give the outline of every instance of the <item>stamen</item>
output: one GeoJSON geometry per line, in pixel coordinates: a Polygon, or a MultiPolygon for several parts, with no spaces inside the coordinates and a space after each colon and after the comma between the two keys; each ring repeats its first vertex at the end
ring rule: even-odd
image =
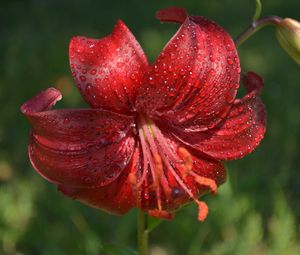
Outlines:
{"type": "Polygon", "coordinates": [[[163,135],[158,127],[149,119],[145,116],[140,115],[138,121],[139,133],[144,160],[143,172],[139,175],[129,174],[129,180],[135,190],[136,190],[143,184],[143,191],[146,198],[148,188],[156,191],[157,209],[149,210],[149,214],[155,217],[169,219],[173,218],[173,213],[167,211],[162,208],[162,195],[161,190],[163,190],[164,194],[165,203],[168,203],[168,198],[172,202],[172,197],[176,196],[176,192],[170,187],[169,178],[165,171],[170,171],[178,184],[177,190],[182,190],[182,194],[186,193],[198,206],[198,220],[203,221],[207,217],[208,211],[208,207],[205,202],[199,201],[192,190],[186,185],[186,177],[189,175],[193,177],[198,184],[208,187],[213,193],[217,192],[217,183],[212,179],[198,175],[193,171],[194,163],[192,154],[185,147],[179,147],[176,152],[174,147],[168,143],[168,139],[163,135]],[[150,179],[147,178],[150,169],[150,179]]]}
{"type": "Polygon", "coordinates": [[[206,218],[208,214],[208,207],[206,203],[202,201],[198,201],[198,220],[201,222],[203,222],[206,218]]]}
{"type": "Polygon", "coordinates": [[[171,194],[172,194],[172,190],[169,185],[169,183],[166,176],[165,175],[163,171],[161,178],[161,182],[160,182],[165,195],[167,199],[170,198],[171,194]]]}
{"type": "MultiPolygon", "coordinates": [[[[139,125],[140,123],[139,133],[141,137],[142,147],[144,147],[142,151],[146,151],[147,155],[148,163],[149,163],[153,181],[153,187],[156,191],[157,203],[158,210],[162,210],[161,195],[159,183],[160,181],[160,177],[163,171],[163,167],[162,164],[155,142],[153,138],[154,135],[153,132],[149,126],[147,122],[143,116],[141,116],[139,125]],[[145,138],[146,138],[148,143],[150,145],[151,151],[149,148],[146,144],[145,138]]],[[[144,163],[146,158],[145,156],[144,163]]]]}
{"type": "Polygon", "coordinates": [[[199,184],[205,186],[209,188],[213,194],[216,194],[217,192],[217,185],[215,181],[213,179],[201,176],[198,175],[193,172],[191,174],[195,177],[195,181],[199,184]]]}
{"type": "MultiPolygon", "coordinates": [[[[163,160],[165,164],[171,172],[176,180],[185,192],[197,203],[198,207],[198,220],[201,222],[203,222],[207,216],[208,214],[208,207],[205,202],[201,201],[198,200],[192,192],[185,184],[183,181],[176,172],[174,168],[171,165],[166,157],[163,157],[163,160]]],[[[183,148],[185,150],[181,150],[182,154],[185,154],[185,156],[189,157],[187,160],[190,161],[190,157],[189,155],[191,155],[187,150],[183,148]]],[[[189,171],[191,172],[191,168],[189,171]]]]}
{"type": "Polygon", "coordinates": [[[179,147],[178,149],[178,153],[179,155],[183,160],[184,165],[183,169],[185,170],[185,174],[187,175],[190,174],[191,171],[193,167],[193,161],[192,156],[188,151],[188,150],[183,147],[179,147]]]}
{"type": "Polygon", "coordinates": [[[158,210],[154,209],[155,210],[150,210],[148,211],[149,215],[151,215],[153,217],[164,218],[162,219],[170,220],[174,218],[174,214],[170,212],[162,210],[158,210]]]}
{"type": "Polygon", "coordinates": [[[148,171],[148,165],[149,165],[151,170],[153,169],[154,165],[151,152],[148,146],[147,147],[146,137],[147,137],[143,129],[144,125],[147,125],[144,119],[143,117],[139,123],[139,134],[141,142],[141,144],[144,160],[143,171],[142,176],[139,181],[137,185],[137,189],[138,188],[145,182],[148,171]]]}
{"type": "Polygon", "coordinates": [[[131,172],[130,174],[129,172],[129,177],[128,175],[129,181],[134,188],[136,188],[137,179],[135,174],[131,172]]]}
{"type": "Polygon", "coordinates": [[[174,151],[171,148],[169,144],[165,143],[166,140],[164,136],[161,132],[159,128],[156,127],[156,125],[153,125],[152,128],[155,133],[156,139],[161,150],[166,153],[171,161],[175,163],[176,162],[178,162],[178,158],[174,151]]]}
{"type": "Polygon", "coordinates": [[[137,205],[141,206],[141,201],[139,193],[137,189],[137,184],[136,186],[137,182],[136,173],[131,172],[130,174],[129,172],[128,178],[131,185],[133,194],[135,198],[137,205]]]}
{"type": "Polygon", "coordinates": [[[158,182],[161,178],[163,171],[163,167],[162,160],[159,154],[155,154],[157,155],[154,155],[154,159],[156,172],[157,176],[157,180],[158,182]]]}

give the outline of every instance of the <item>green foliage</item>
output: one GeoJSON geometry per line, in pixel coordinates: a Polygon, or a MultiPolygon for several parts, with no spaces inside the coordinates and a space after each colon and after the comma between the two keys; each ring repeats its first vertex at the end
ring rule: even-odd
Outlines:
{"type": "Polygon", "coordinates": [[[149,217],[148,220],[148,228],[147,228],[149,232],[150,232],[157,228],[163,221],[163,220],[157,218],[149,217]]]}
{"type": "Polygon", "coordinates": [[[107,244],[108,245],[103,245],[102,250],[106,255],[137,255],[137,253],[126,247],[123,247],[115,245],[107,244]]]}
{"type": "MultiPolygon", "coordinates": [[[[135,210],[121,218],[87,207],[60,194],[53,186],[42,179],[30,166],[26,150],[29,125],[19,111],[19,106],[26,100],[49,86],[57,86],[63,91],[63,100],[57,104],[57,108],[86,107],[73,83],[68,65],[68,42],[73,35],[104,36],[110,32],[117,18],[122,18],[132,30],[152,62],[176,29],[177,25],[161,24],[154,19],[154,11],[171,5],[184,6],[192,13],[210,17],[225,27],[235,37],[250,23],[253,7],[253,0],[240,1],[234,0],[212,0],[196,1],[176,0],[154,1],[122,0],[108,1],[80,0],[52,1],[29,1],[1,1],[0,6],[0,117],[0,254],[7,255],[92,255],[135,254],[123,247],[135,247],[136,231],[136,214],[135,210]]],[[[210,212],[208,218],[203,224],[197,222],[197,208],[193,205],[187,206],[177,213],[175,220],[164,222],[155,228],[159,221],[149,223],[153,230],[150,235],[152,251],[151,255],[209,255],[300,255],[299,229],[300,217],[300,195],[299,158],[300,138],[299,67],[281,50],[274,36],[274,32],[271,28],[260,32],[239,48],[243,71],[251,70],[263,75],[266,86],[261,96],[268,110],[268,131],[260,147],[250,155],[242,159],[228,164],[229,174],[228,182],[222,186],[216,198],[209,195],[202,198],[209,204],[210,212]]],[[[264,13],[299,19],[299,0],[273,0],[264,2],[264,13]]]]}

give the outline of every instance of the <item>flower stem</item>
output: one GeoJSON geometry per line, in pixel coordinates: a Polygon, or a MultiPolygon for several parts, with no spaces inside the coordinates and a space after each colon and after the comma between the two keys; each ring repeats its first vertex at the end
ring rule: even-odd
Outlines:
{"type": "Polygon", "coordinates": [[[147,214],[146,214],[139,209],[138,208],[137,217],[137,233],[138,251],[138,255],[148,255],[148,234],[149,236],[148,227],[148,218],[147,214]]]}
{"type": "Polygon", "coordinates": [[[283,18],[281,18],[277,16],[266,16],[260,19],[256,20],[255,20],[235,39],[236,48],[237,47],[239,46],[244,42],[250,37],[262,28],[268,25],[276,25],[280,23],[282,19],[283,18]]]}

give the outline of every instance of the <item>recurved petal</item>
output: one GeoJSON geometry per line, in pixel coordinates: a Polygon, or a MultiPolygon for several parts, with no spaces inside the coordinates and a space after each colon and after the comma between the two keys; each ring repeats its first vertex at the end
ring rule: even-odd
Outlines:
{"type": "Polygon", "coordinates": [[[53,183],[78,187],[96,187],[105,185],[115,180],[127,166],[131,159],[135,146],[135,142],[133,134],[133,118],[128,116],[97,109],[83,109],[55,110],[49,111],[49,109],[61,95],[56,89],[51,88],[42,92],[38,95],[24,104],[21,109],[31,124],[32,128],[28,149],[31,162],[35,169],[45,178],[53,183]]]}
{"type": "MultiPolygon", "coordinates": [[[[165,47],[154,64],[152,69],[149,74],[147,82],[140,88],[137,100],[137,108],[145,112],[153,118],[166,121],[173,125],[196,132],[212,128],[226,116],[234,100],[239,83],[240,69],[239,60],[233,40],[224,29],[214,22],[203,17],[187,17],[178,31],[165,47]]],[[[176,21],[176,15],[165,12],[165,16],[158,15],[162,21],[167,20],[176,21]]],[[[183,13],[182,9],[179,9],[178,22],[182,21],[183,13]]]]}
{"type": "Polygon", "coordinates": [[[87,205],[115,214],[119,215],[124,214],[130,210],[135,204],[135,199],[132,190],[131,184],[128,177],[129,172],[135,171],[135,168],[138,168],[140,163],[140,157],[138,149],[136,149],[134,154],[130,163],[124,170],[120,176],[115,180],[109,184],[105,186],[94,188],[76,188],[67,186],[59,185],[58,189],[66,195],[74,199],[78,200],[87,205]]]}
{"type": "Polygon", "coordinates": [[[253,91],[244,97],[245,98],[235,100],[233,105],[227,117],[213,129],[200,133],[176,132],[179,138],[194,148],[209,155],[214,158],[221,160],[229,160],[241,158],[255,149],[259,144],[263,138],[266,130],[266,115],[265,108],[259,97],[257,95],[257,91],[253,91]]]}
{"type": "Polygon", "coordinates": [[[81,37],[75,37],[71,40],[69,48],[70,63],[72,74],[81,93],[87,102],[94,108],[100,108],[121,113],[127,113],[133,110],[133,104],[135,100],[138,89],[148,68],[148,61],[141,47],[132,34],[123,22],[119,20],[111,34],[101,39],[96,39],[81,37]]]}
{"type": "Polygon", "coordinates": [[[161,21],[164,22],[168,22],[183,23],[188,16],[188,15],[187,11],[183,8],[177,7],[168,7],[170,8],[160,10],[156,12],[156,18],[161,21]]]}

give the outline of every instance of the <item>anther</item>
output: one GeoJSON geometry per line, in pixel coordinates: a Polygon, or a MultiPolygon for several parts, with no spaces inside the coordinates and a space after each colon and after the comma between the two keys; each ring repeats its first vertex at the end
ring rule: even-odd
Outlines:
{"type": "Polygon", "coordinates": [[[137,178],[135,174],[136,173],[129,173],[128,178],[129,182],[131,185],[133,194],[135,198],[137,205],[141,206],[141,201],[137,187],[137,178]]]}
{"type": "Polygon", "coordinates": [[[129,181],[134,188],[136,188],[137,180],[136,175],[133,173],[129,173],[129,177],[128,175],[129,181]]]}
{"type": "Polygon", "coordinates": [[[198,206],[198,220],[201,222],[203,222],[206,218],[208,214],[208,207],[205,202],[201,201],[199,201],[197,202],[198,206]]]}
{"type": "Polygon", "coordinates": [[[216,194],[217,192],[217,186],[216,182],[212,179],[196,175],[195,176],[195,181],[199,184],[205,186],[209,188],[213,194],[216,194]]]}
{"type": "Polygon", "coordinates": [[[163,165],[161,156],[159,154],[155,154],[157,155],[154,155],[154,160],[156,173],[157,175],[156,174],[158,181],[161,177],[163,172],[163,165]]]}
{"type": "Polygon", "coordinates": [[[178,149],[178,153],[181,158],[184,162],[183,163],[183,168],[185,172],[184,174],[184,178],[190,173],[193,167],[193,161],[192,156],[189,152],[188,150],[183,147],[179,147],[178,149]]]}
{"type": "Polygon", "coordinates": [[[148,212],[150,216],[154,217],[161,218],[168,220],[170,220],[174,218],[174,214],[170,212],[164,210],[160,210],[154,209],[153,210],[149,210],[148,212]]]}

